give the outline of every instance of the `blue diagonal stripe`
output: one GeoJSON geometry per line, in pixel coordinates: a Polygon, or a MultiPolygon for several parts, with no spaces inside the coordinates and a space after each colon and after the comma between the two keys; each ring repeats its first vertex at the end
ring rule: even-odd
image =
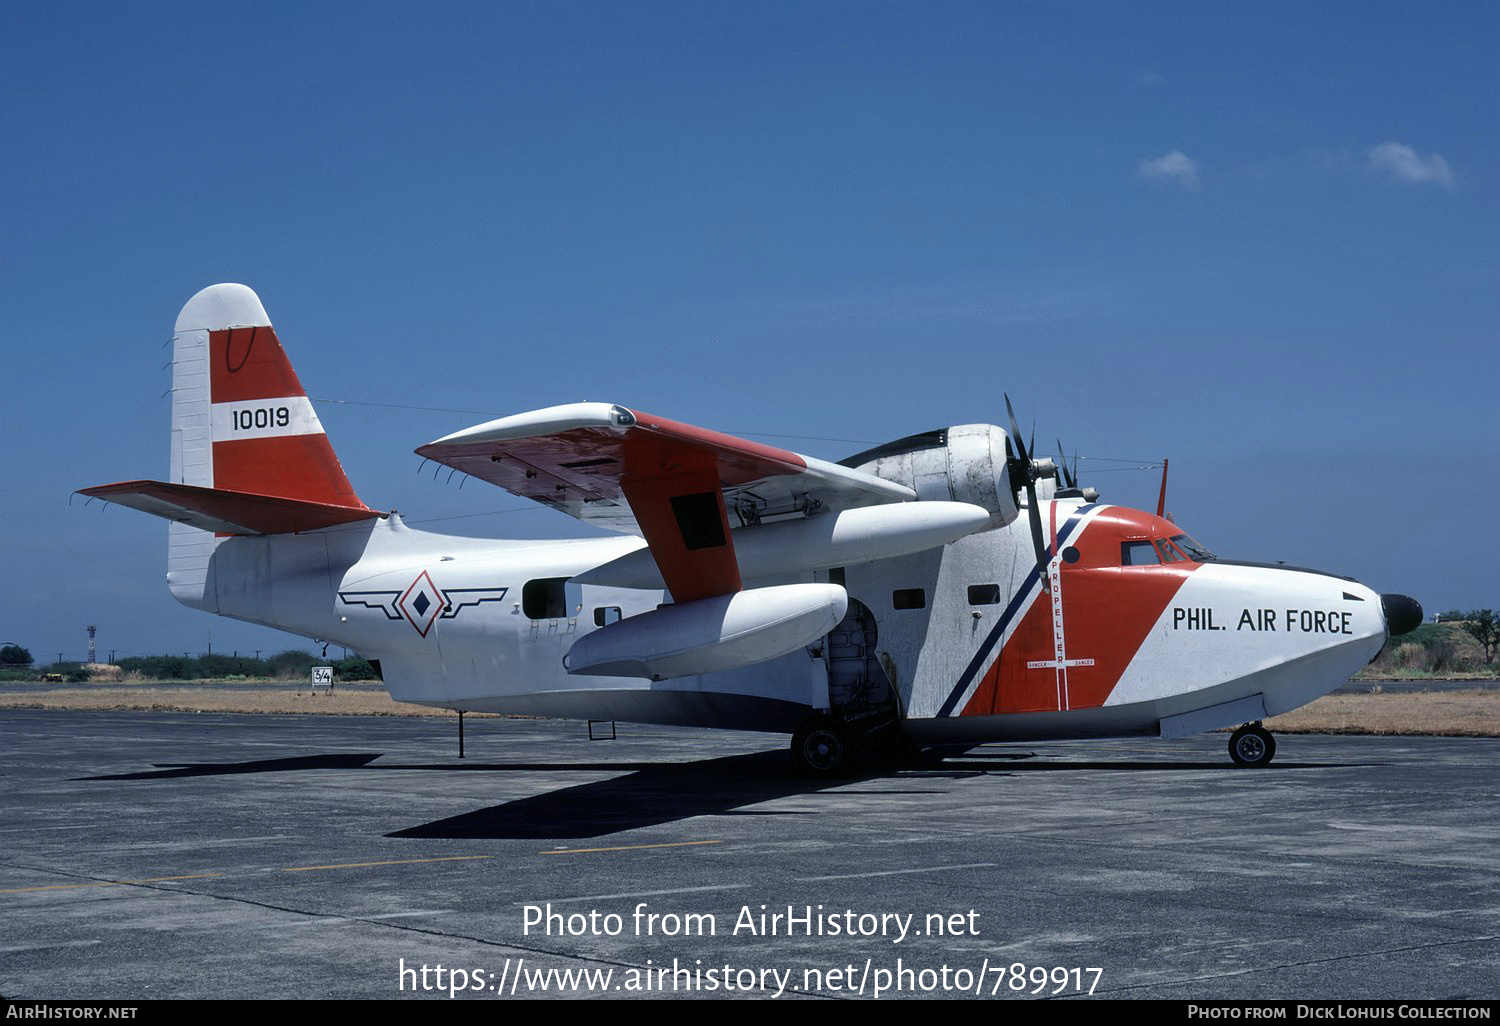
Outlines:
{"type": "MultiPolygon", "coordinates": [[[[960,677],[956,685],[938,712],[939,717],[953,716],[953,711],[972,682],[988,663],[993,650],[1039,581],[1040,567],[1033,566],[1024,581],[960,677]]],[[[1099,504],[1087,504],[1078,508],[1058,532],[1058,544],[1067,540],[1087,512],[1095,508],[1099,504]]],[[[1050,560],[1051,552],[1050,547],[1047,554],[1050,560]]]]}

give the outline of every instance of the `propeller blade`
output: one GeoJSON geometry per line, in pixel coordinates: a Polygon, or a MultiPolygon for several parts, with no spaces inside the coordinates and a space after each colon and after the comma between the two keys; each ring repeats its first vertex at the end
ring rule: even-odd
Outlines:
{"type": "Polygon", "coordinates": [[[1019,467],[1024,477],[1024,485],[1028,501],[1028,517],[1041,584],[1044,590],[1050,590],[1038,497],[1035,486],[1037,474],[1031,453],[1021,440],[1019,428],[1011,402],[1006,393],[1004,396],[1013,436],[1018,452],[1019,467]]]}
{"type": "Polygon", "coordinates": [[[1047,567],[1046,548],[1044,544],[1040,510],[1034,480],[1028,479],[1026,487],[1028,498],[1028,503],[1030,527],[1042,589],[1050,591],[1047,567]]]}
{"type": "Polygon", "coordinates": [[[1066,488],[1073,489],[1077,487],[1076,468],[1076,460],[1073,471],[1069,470],[1064,448],[1059,438],[1058,442],[1059,464],[1059,470],[1066,488]]]}
{"type": "Polygon", "coordinates": [[[1008,397],[1008,394],[1003,394],[1005,401],[1009,422],[1011,429],[1011,435],[1017,447],[1020,458],[1025,459],[1025,454],[1024,445],[1021,440],[1020,430],[1017,421],[1013,407],[1008,397]]]}

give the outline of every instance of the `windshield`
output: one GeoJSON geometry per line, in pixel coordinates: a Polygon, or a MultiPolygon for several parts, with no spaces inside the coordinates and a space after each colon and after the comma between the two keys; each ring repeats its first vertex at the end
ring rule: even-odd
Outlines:
{"type": "Polygon", "coordinates": [[[1206,562],[1215,560],[1215,555],[1190,536],[1185,534],[1181,534],[1170,538],[1171,542],[1185,553],[1188,557],[1197,562],[1206,562]]]}

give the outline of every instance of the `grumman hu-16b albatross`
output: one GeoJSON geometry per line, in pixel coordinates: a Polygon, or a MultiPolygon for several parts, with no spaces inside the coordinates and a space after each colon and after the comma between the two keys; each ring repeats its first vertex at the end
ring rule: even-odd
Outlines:
{"type": "Polygon", "coordinates": [[[1276,746],[1259,721],[1323,696],[1422,619],[1418,603],[1325,572],[1220,560],[1166,518],[1102,503],[1050,459],[1037,459],[1014,426],[963,425],[904,438],[834,463],[605,403],[577,403],[511,416],[456,432],[416,450],[422,456],[617,533],[613,536],[553,541],[498,541],[428,534],[363,504],[349,483],[255,292],[224,283],[198,292],[178,316],[174,341],[170,481],[126,481],[81,492],[170,519],[167,584],[182,604],[352,648],[373,662],[396,700],[462,710],[792,733],[793,760],[806,772],[838,772],[862,744],[891,739],[908,750],[1012,740],[1181,735],[1241,724],[1228,745],[1236,764],[1267,765],[1276,746]]]}

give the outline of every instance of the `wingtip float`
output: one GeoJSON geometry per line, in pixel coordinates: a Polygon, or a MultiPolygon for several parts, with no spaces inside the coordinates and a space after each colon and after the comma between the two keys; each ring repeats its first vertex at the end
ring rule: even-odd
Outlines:
{"type": "Polygon", "coordinates": [[[454,432],[416,450],[422,456],[618,533],[571,541],[496,541],[423,533],[365,505],[351,486],[257,296],[246,286],[220,284],[197,293],[179,315],[175,336],[170,482],[131,481],[83,492],[171,519],[168,579],[175,597],[192,607],[334,642],[374,659],[397,700],[463,710],[790,732],[795,763],[806,772],[839,773],[873,737],[896,734],[917,747],[1047,738],[1174,736],[1240,724],[1229,751],[1239,765],[1266,765],[1276,746],[1259,721],[1324,695],[1375,656],[1387,638],[1421,623],[1417,602],[1318,571],[1220,560],[1164,517],[1101,503],[1061,464],[1036,457],[1015,426],[965,425],[909,436],[836,464],[604,402],[571,404],[503,418],[454,432]]]}

